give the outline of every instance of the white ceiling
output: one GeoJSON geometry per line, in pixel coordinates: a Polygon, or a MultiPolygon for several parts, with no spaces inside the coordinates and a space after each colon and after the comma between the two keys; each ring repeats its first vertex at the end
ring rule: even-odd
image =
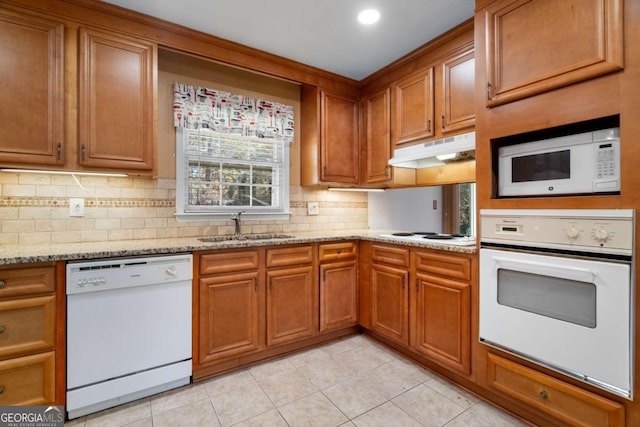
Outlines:
{"type": "Polygon", "coordinates": [[[357,80],[364,78],[473,16],[475,0],[239,0],[103,0],[108,2],[258,49],[357,80]],[[366,27],[358,23],[356,18],[359,11],[366,8],[377,8],[381,13],[381,19],[376,25],[366,27]]]}

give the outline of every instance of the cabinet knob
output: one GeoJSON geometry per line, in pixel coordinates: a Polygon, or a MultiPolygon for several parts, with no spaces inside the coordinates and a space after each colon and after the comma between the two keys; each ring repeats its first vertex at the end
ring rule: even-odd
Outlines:
{"type": "Polygon", "coordinates": [[[5,328],[4,326],[0,326],[0,334],[4,333],[6,329],[5,328]]]}
{"type": "Polygon", "coordinates": [[[0,289],[1,289],[5,288],[6,284],[5,285],[5,281],[1,280],[0,281],[0,289]]]}
{"type": "Polygon", "coordinates": [[[0,386],[0,394],[3,394],[4,392],[4,387],[0,386]]]}
{"type": "Polygon", "coordinates": [[[540,398],[544,400],[548,399],[548,394],[545,390],[541,390],[539,394],[540,398]]]}

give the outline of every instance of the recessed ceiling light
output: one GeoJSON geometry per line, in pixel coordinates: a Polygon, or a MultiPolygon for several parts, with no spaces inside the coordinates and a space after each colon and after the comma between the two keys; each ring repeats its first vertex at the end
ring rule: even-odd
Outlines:
{"type": "Polygon", "coordinates": [[[380,14],[378,10],[372,9],[366,9],[359,13],[358,17],[358,21],[363,24],[368,25],[370,25],[376,23],[380,18],[380,14]]]}

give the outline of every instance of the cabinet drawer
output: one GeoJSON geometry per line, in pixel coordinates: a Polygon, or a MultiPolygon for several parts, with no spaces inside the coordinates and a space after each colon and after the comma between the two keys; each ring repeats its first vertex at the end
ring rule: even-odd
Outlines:
{"type": "Polygon", "coordinates": [[[313,260],[313,250],[311,245],[306,246],[288,247],[267,249],[266,254],[266,267],[268,268],[302,264],[310,264],[313,260]]]}
{"type": "Polygon", "coordinates": [[[51,265],[33,266],[22,268],[9,268],[0,270],[0,298],[5,298],[30,295],[46,293],[53,293],[55,290],[55,267],[52,263],[51,265]]]}
{"type": "Polygon", "coordinates": [[[490,386],[520,401],[573,426],[611,427],[624,426],[625,418],[623,405],[594,394],[493,354],[488,353],[488,382],[490,386]]]}
{"type": "Polygon", "coordinates": [[[55,334],[55,296],[40,297],[14,300],[0,302],[0,359],[40,351],[53,349],[55,334]]]}
{"type": "Polygon", "coordinates": [[[55,403],[55,388],[54,351],[40,354],[0,361],[0,405],[49,405],[55,403]]]}
{"type": "Polygon", "coordinates": [[[357,256],[357,246],[355,242],[339,242],[341,243],[321,244],[319,247],[319,258],[321,262],[339,260],[353,258],[357,256]]]}
{"type": "Polygon", "coordinates": [[[228,252],[205,254],[200,256],[200,275],[207,275],[221,273],[225,273],[237,271],[243,271],[257,269],[259,264],[259,258],[257,250],[228,252]]]}
{"type": "Polygon", "coordinates": [[[449,255],[421,252],[416,252],[416,269],[426,272],[460,280],[471,280],[471,261],[467,258],[449,255]]]}
{"type": "Polygon", "coordinates": [[[400,248],[385,246],[373,245],[371,251],[371,257],[373,261],[401,267],[409,267],[409,250],[400,248]]]}

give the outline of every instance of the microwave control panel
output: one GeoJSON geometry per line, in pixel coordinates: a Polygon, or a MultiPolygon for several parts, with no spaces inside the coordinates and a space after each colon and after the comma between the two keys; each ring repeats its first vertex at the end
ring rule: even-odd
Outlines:
{"type": "Polygon", "coordinates": [[[592,251],[626,255],[632,252],[634,240],[634,210],[480,210],[480,241],[509,245],[525,246],[583,251],[592,251]]]}

